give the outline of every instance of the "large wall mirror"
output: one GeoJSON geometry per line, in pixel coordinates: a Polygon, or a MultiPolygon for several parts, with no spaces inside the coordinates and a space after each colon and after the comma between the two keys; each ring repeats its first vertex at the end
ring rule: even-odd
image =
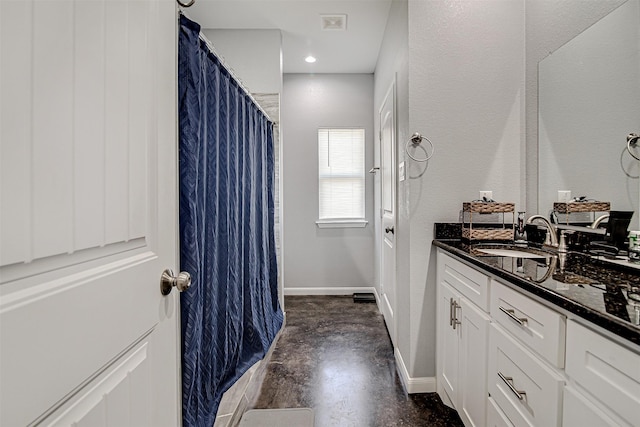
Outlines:
{"type": "MultiPolygon", "coordinates": [[[[590,199],[610,202],[612,210],[635,210],[630,229],[640,229],[640,162],[632,158],[626,150],[626,136],[630,133],[640,133],[640,0],[629,0],[541,61],[538,66],[539,110],[539,176],[538,209],[542,215],[551,211],[559,190],[570,190],[573,196],[585,196],[590,199]]],[[[640,147],[634,152],[640,156],[640,147]]]]}

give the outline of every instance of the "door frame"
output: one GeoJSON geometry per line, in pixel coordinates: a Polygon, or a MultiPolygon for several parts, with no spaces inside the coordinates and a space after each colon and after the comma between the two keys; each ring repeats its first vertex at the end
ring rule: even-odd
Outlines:
{"type": "MultiPolygon", "coordinates": [[[[386,310],[384,306],[385,305],[383,288],[384,276],[384,248],[385,242],[383,230],[384,226],[384,213],[383,184],[384,175],[383,166],[382,119],[381,115],[384,107],[390,99],[392,103],[392,120],[393,124],[392,137],[392,163],[393,167],[392,200],[394,216],[394,228],[397,228],[397,172],[396,168],[397,150],[397,131],[396,124],[397,120],[396,97],[396,77],[395,73],[392,79],[378,110],[378,133],[379,145],[378,149],[380,169],[380,179],[378,180],[379,210],[376,215],[380,226],[376,234],[377,246],[379,251],[378,272],[378,287],[380,291],[380,310],[384,315],[386,310]]],[[[395,284],[394,289],[393,307],[390,307],[393,324],[389,330],[389,325],[386,325],[394,347],[396,347],[397,327],[396,315],[397,303],[397,229],[394,233],[393,254],[393,276],[395,284]]]]}

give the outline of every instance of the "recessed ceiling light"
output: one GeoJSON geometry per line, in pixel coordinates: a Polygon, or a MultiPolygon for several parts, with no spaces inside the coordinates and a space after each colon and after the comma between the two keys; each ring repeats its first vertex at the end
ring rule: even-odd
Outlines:
{"type": "Polygon", "coordinates": [[[305,60],[308,63],[312,63],[316,62],[316,58],[310,55],[306,57],[305,60]]]}

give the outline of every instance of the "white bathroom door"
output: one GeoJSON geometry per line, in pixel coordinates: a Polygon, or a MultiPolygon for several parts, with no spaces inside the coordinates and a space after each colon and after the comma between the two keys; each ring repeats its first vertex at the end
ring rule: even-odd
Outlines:
{"type": "Polygon", "coordinates": [[[180,425],[179,332],[179,298],[176,290],[164,297],[160,292],[160,278],[164,268],[177,268],[176,6],[174,0],[123,1],[113,0],[0,1],[0,383],[0,426],[50,425],[99,426],[171,426],[180,425]]]}
{"type": "Polygon", "coordinates": [[[396,144],[395,137],[395,81],[388,91],[379,112],[380,118],[381,196],[381,262],[380,280],[381,308],[391,340],[395,343],[396,333],[395,313],[396,305],[396,251],[395,247],[396,237],[396,196],[395,192],[396,186],[395,161],[396,144]]]}

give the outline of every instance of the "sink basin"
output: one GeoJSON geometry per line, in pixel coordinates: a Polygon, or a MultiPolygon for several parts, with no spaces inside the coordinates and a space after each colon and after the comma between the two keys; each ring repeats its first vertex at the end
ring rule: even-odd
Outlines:
{"type": "Polygon", "coordinates": [[[490,248],[482,249],[478,248],[477,251],[491,256],[507,257],[524,258],[528,258],[543,259],[550,258],[553,256],[551,254],[538,252],[534,252],[522,249],[510,248],[490,248]]]}

